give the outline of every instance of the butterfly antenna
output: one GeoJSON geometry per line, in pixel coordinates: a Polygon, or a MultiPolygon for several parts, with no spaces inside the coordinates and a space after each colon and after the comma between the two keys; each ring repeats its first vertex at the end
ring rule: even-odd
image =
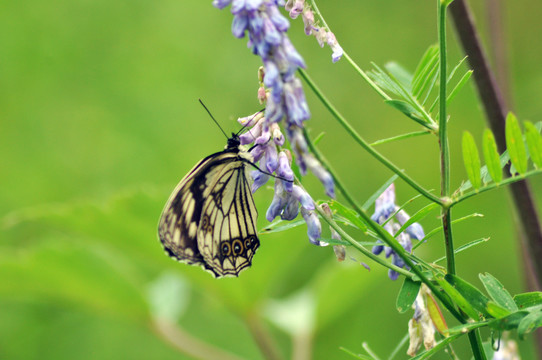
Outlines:
{"type": "Polygon", "coordinates": [[[226,137],[227,138],[229,139],[229,136],[228,136],[220,125],[217,121],[213,116],[209,110],[202,101],[201,99],[198,99],[200,103],[204,108],[215,123],[226,137]]]}

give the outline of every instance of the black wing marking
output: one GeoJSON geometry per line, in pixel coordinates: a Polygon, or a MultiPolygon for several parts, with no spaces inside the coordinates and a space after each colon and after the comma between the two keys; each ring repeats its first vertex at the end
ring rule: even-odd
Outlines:
{"type": "Polygon", "coordinates": [[[198,247],[205,263],[205,268],[217,277],[226,276],[237,276],[244,269],[250,266],[256,250],[259,246],[256,223],[257,213],[247,176],[246,164],[251,162],[242,157],[238,157],[224,168],[222,172],[216,177],[203,206],[201,221],[198,230],[198,247]]]}
{"type": "Polygon", "coordinates": [[[171,257],[183,262],[194,265],[204,265],[204,261],[199,251],[197,243],[197,231],[200,221],[202,208],[209,191],[209,182],[221,167],[237,158],[236,152],[226,150],[209,156],[202,160],[181,180],[172,193],[162,213],[159,223],[158,232],[160,240],[167,254],[171,257]]]}

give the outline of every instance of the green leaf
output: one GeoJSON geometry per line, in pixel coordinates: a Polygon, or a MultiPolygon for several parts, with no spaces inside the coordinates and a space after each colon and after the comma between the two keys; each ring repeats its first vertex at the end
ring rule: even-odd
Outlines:
{"type": "Polygon", "coordinates": [[[445,279],[441,278],[437,278],[436,280],[446,293],[448,294],[455,304],[457,304],[462,311],[474,320],[479,320],[479,314],[474,308],[456,288],[449,282],[445,279]]]}
{"type": "Polygon", "coordinates": [[[340,347],[340,351],[341,350],[346,353],[357,359],[364,360],[375,360],[374,358],[366,355],[356,354],[353,352],[343,347],[340,347]]]}
{"type": "MultiPolygon", "coordinates": [[[[457,254],[473,246],[475,246],[488,241],[490,239],[488,238],[482,238],[470,242],[459,247],[454,250],[454,254],[457,254]]],[[[435,263],[445,260],[447,258],[444,256],[442,257],[437,259],[432,262],[435,263]]],[[[426,238],[427,240],[427,235],[426,238]]]]}
{"type": "Polygon", "coordinates": [[[517,294],[513,298],[519,309],[525,309],[536,306],[541,305],[542,305],[542,292],[532,292],[517,294]]]}
{"type": "MultiPolygon", "coordinates": [[[[458,219],[452,221],[453,226],[454,225],[465,220],[475,217],[483,217],[483,214],[475,213],[468,215],[458,219]]],[[[426,235],[424,239],[424,243],[430,238],[442,230],[442,226],[439,226],[426,233],[426,235]]],[[[418,244],[414,245],[413,250],[415,249],[423,243],[416,243],[418,244]]]]}
{"type": "Polygon", "coordinates": [[[486,307],[488,313],[493,317],[497,319],[503,318],[507,316],[511,313],[509,310],[493,301],[490,300],[487,304],[486,307]]]}
{"type": "Polygon", "coordinates": [[[426,206],[411,216],[409,220],[404,223],[394,236],[395,237],[396,237],[404,231],[411,225],[416,222],[418,222],[424,218],[433,210],[439,207],[439,205],[435,203],[431,203],[426,206]]]}
{"type": "Polygon", "coordinates": [[[367,226],[353,209],[348,208],[335,200],[332,200],[329,204],[330,208],[337,213],[345,218],[355,226],[364,232],[367,232],[367,226]]]}
{"type": "Polygon", "coordinates": [[[518,311],[511,314],[503,318],[495,319],[487,324],[492,328],[500,331],[507,330],[511,330],[516,329],[523,318],[529,313],[526,311],[518,311]]]}
{"type": "Polygon", "coordinates": [[[285,231],[302,225],[306,222],[302,219],[298,219],[293,221],[285,221],[280,219],[276,221],[275,221],[264,228],[258,233],[261,234],[267,234],[271,233],[285,231]]]}
{"type": "Polygon", "coordinates": [[[415,282],[406,276],[403,284],[399,292],[396,303],[396,307],[399,313],[403,313],[410,309],[416,298],[420,288],[422,282],[415,282]]]}
{"type": "Polygon", "coordinates": [[[318,136],[315,137],[313,141],[313,145],[316,146],[323,138],[326,134],[325,132],[321,132],[318,136]]]}
{"type": "Polygon", "coordinates": [[[409,90],[410,88],[413,76],[411,73],[399,64],[392,61],[385,64],[385,69],[398,81],[402,84],[405,89],[409,90]]]}
{"type": "Polygon", "coordinates": [[[474,188],[476,189],[480,188],[481,184],[480,166],[480,162],[478,150],[473,137],[469,132],[464,132],[463,137],[462,145],[463,151],[463,156],[465,168],[469,179],[474,188]]]}
{"type": "Polygon", "coordinates": [[[422,93],[421,88],[422,90],[423,85],[429,82],[431,70],[436,66],[438,67],[439,58],[438,47],[437,45],[431,45],[426,51],[422,57],[417,67],[413,76],[412,85],[412,93],[417,97],[422,93]]]}
{"type": "Polygon", "coordinates": [[[473,72],[472,70],[468,70],[463,76],[449,94],[446,100],[448,105],[451,101],[452,101],[466,83],[467,83],[471,76],[473,72]]]}
{"type": "Polygon", "coordinates": [[[518,311],[518,307],[510,294],[504,287],[495,277],[488,273],[484,274],[479,274],[479,277],[491,298],[498,304],[507,309],[513,312],[518,311]]]}
{"type": "Polygon", "coordinates": [[[507,148],[512,163],[515,167],[517,172],[521,174],[525,173],[527,170],[527,156],[525,146],[522,135],[520,127],[517,119],[513,113],[509,113],[506,119],[506,125],[505,132],[507,148]]]}
{"type": "MultiPolygon", "coordinates": [[[[487,316],[488,314],[486,308],[487,303],[490,302],[488,298],[472,285],[464,280],[454,275],[450,274],[445,274],[445,280],[456,290],[457,290],[475,311],[479,312],[487,316]]],[[[466,313],[474,320],[479,320],[479,318],[477,317],[472,318],[471,313],[466,313]]]]}
{"type": "Polygon", "coordinates": [[[446,346],[454,341],[458,338],[463,335],[462,333],[447,337],[439,342],[432,348],[421,353],[410,359],[411,360],[419,360],[428,359],[430,358],[439,351],[443,349],[446,346]]]}
{"type": "Polygon", "coordinates": [[[438,78],[439,68],[439,60],[437,55],[436,61],[431,68],[427,69],[430,71],[426,75],[424,80],[420,86],[414,94],[418,98],[422,96],[425,92],[426,95],[423,101],[425,103],[435,84],[438,78]]]}
{"type": "Polygon", "coordinates": [[[366,202],[362,205],[362,210],[366,211],[374,204],[376,200],[398,177],[397,173],[395,174],[387,181],[372,195],[368,198],[366,202]]]}
{"type": "MultiPolygon", "coordinates": [[[[349,246],[352,244],[347,241],[343,240],[337,240],[329,237],[321,236],[319,239],[320,241],[325,242],[331,245],[342,245],[349,246]]],[[[365,246],[367,245],[365,245],[360,242],[360,244],[365,246]]],[[[371,244],[371,245],[375,246],[372,244],[371,244]]]]}
{"type": "Polygon", "coordinates": [[[536,128],[535,125],[528,121],[524,121],[525,130],[525,134],[526,140],[530,154],[532,160],[535,166],[540,169],[542,168],[542,137],[539,132],[536,128]]]}
{"type": "Polygon", "coordinates": [[[375,141],[369,145],[371,146],[375,146],[383,144],[406,139],[419,136],[427,135],[431,134],[431,132],[426,130],[422,130],[420,131],[412,132],[399,135],[375,141]]]}
{"type": "Polygon", "coordinates": [[[495,139],[493,134],[490,129],[485,129],[483,136],[483,150],[485,162],[486,162],[487,170],[494,182],[497,183],[501,182],[503,177],[501,164],[499,156],[495,139]]]}
{"type": "MultiPolygon", "coordinates": [[[[510,160],[509,152],[506,150],[499,156],[501,170],[503,169],[510,160]]],[[[484,183],[487,183],[491,181],[491,178],[486,165],[481,168],[481,173],[484,183]]],[[[463,183],[459,189],[460,192],[464,192],[472,187],[470,181],[466,181],[468,182],[463,183]]],[[[538,122],[533,126],[540,132],[542,129],[542,122],[538,122]]],[[[512,164],[510,171],[511,175],[515,173],[515,166],[512,164]]]]}
{"type": "Polygon", "coordinates": [[[374,63],[372,63],[375,69],[369,73],[370,75],[379,86],[393,93],[398,96],[406,99],[409,95],[408,91],[404,89],[400,83],[396,80],[391,77],[382,69],[374,63]]]}
{"type": "Polygon", "coordinates": [[[422,114],[417,110],[409,103],[405,101],[392,99],[393,100],[385,100],[384,102],[398,110],[404,114],[408,117],[414,120],[424,126],[428,127],[428,122],[424,119],[422,114]]]}
{"type": "MultiPolygon", "coordinates": [[[[504,317],[511,312],[495,303],[490,302],[490,300],[475,287],[466,281],[456,276],[449,274],[447,274],[444,279],[453,286],[469,303],[475,310],[487,317],[489,315],[498,318],[504,317]]],[[[477,320],[477,317],[472,319],[477,320]]]]}
{"type": "Polygon", "coordinates": [[[452,70],[448,76],[447,80],[447,84],[449,84],[453,78],[455,74],[460,67],[466,60],[468,58],[466,55],[465,57],[461,59],[458,63],[452,70]]]}
{"type": "Polygon", "coordinates": [[[542,311],[537,311],[530,313],[521,320],[518,326],[518,334],[520,339],[523,340],[525,335],[542,326],[542,311]]]}

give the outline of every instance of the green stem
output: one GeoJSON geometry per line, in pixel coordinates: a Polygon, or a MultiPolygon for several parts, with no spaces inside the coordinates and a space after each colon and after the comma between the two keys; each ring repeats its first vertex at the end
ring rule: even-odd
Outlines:
{"type": "Polygon", "coordinates": [[[537,169],[530,171],[523,174],[519,174],[512,177],[507,178],[498,183],[492,183],[480,188],[465,194],[454,197],[453,196],[451,201],[450,206],[451,207],[471,197],[487,191],[495,189],[495,188],[504,187],[509,184],[524,180],[529,177],[535,175],[542,174],[542,169],[537,169]]]}
{"type": "Polygon", "coordinates": [[[380,96],[386,100],[392,100],[392,98],[385,93],[366,73],[362,70],[348,54],[347,52],[343,50],[343,56],[351,65],[355,70],[380,96]]]}
{"type": "Polygon", "coordinates": [[[472,329],[468,334],[469,339],[475,360],[487,360],[487,358],[485,352],[483,348],[482,341],[479,330],[477,329],[472,329]]]}
{"type": "Polygon", "coordinates": [[[450,190],[450,161],[448,140],[447,127],[447,106],[446,102],[447,94],[447,55],[446,32],[446,5],[440,0],[439,5],[439,33],[440,59],[440,70],[439,119],[439,140],[441,151],[441,195],[445,197],[449,196],[450,190]]]}
{"type": "MultiPolygon", "coordinates": [[[[438,28],[440,63],[439,114],[439,136],[440,154],[441,176],[441,198],[448,199],[450,195],[450,160],[448,139],[447,126],[447,105],[446,101],[447,95],[447,55],[446,32],[446,13],[447,5],[444,0],[439,0],[438,28]]],[[[445,243],[448,273],[455,274],[455,258],[451,222],[451,212],[448,203],[442,209],[442,221],[445,239],[445,243]]]]}
{"type": "Polygon", "coordinates": [[[382,259],[381,257],[377,256],[367,249],[354,239],[347,233],[332,219],[326,215],[322,209],[318,206],[316,206],[316,210],[319,214],[333,229],[337,231],[342,238],[350,243],[355,248],[366,256],[370,258],[381,265],[397,272],[407,277],[412,278],[414,274],[409,271],[402,268],[396,266],[382,259]]]}
{"type": "MultiPolygon", "coordinates": [[[[446,203],[442,208],[442,219],[445,241],[448,274],[455,274],[455,255],[453,241],[451,222],[450,195],[450,160],[447,127],[447,115],[446,111],[447,101],[447,61],[446,26],[446,9],[451,0],[439,0],[438,7],[438,27],[440,62],[439,126],[439,139],[441,158],[441,196],[446,203]]],[[[482,345],[480,335],[478,330],[473,330],[468,334],[472,351],[475,359],[480,360],[486,359],[482,345]]]]}
{"type": "MultiPolygon", "coordinates": [[[[348,60],[348,61],[356,71],[380,96],[386,100],[391,100],[391,98],[362,70],[344,50],[343,53],[343,57],[348,60]]],[[[330,29],[324,18],[318,8],[314,0],[309,0],[311,9],[312,8],[313,12],[321,22],[324,26],[329,32],[330,29]]]]}
{"type": "Polygon", "coordinates": [[[372,147],[362,138],[346,120],[330,102],[303,69],[299,69],[299,73],[313,91],[330,112],[343,127],[353,139],[375,158],[401,178],[412,187],[424,196],[433,202],[443,205],[442,200],[437,196],[431,193],[406,174],[394,164],[372,147]]]}
{"type": "MultiPolygon", "coordinates": [[[[333,170],[309,138],[305,129],[304,131],[305,138],[310,149],[315,156],[329,172],[332,176],[336,185],[339,190],[358,214],[379,237],[385,244],[393,249],[398,255],[411,269],[430,289],[434,294],[452,314],[457,320],[463,323],[465,322],[464,317],[455,309],[453,305],[443,294],[425,275],[411,260],[404,249],[393,236],[372,220],[368,214],[359,206],[355,200],[346,189],[333,170]]],[[[369,251],[354,240],[335,223],[337,232],[358,249],[360,247],[367,251],[369,251]]],[[[318,209],[321,216],[331,225],[330,219],[318,209]]],[[[390,267],[388,263],[384,266],[390,267]]]]}
{"type": "Polygon", "coordinates": [[[384,139],[378,140],[370,144],[370,146],[376,146],[395,141],[402,140],[414,137],[426,135],[431,134],[431,132],[426,130],[422,130],[422,131],[413,132],[396,136],[384,139]]]}

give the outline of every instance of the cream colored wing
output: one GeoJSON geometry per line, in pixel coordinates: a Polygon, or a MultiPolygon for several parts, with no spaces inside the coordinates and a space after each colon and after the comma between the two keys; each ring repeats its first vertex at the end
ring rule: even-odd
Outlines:
{"type": "Polygon", "coordinates": [[[216,175],[214,184],[210,187],[202,210],[201,217],[197,233],[197,241],[199,251],[204,260],[205,268],[211,272],[217,277],[228,276],[237,276],[244,269],[250,266],[255,252],[259,246],[256,223],[257,217],[257,212],[252,195],[251,188],[247,177],[246,160],[238,156],[237,159],[221,169],[221,173],[216,175]]]}
{"type": "Polygon", "coordinates": [[[158,230],[159,237],[164,249],[169,256],[185,263],[203,265],[203,259],[197,247],[197,243],[196,239],[199,220],[198,212],[201,213],[203,202],[201,191],[194,191],[195,180],[199,180],[197,174],[204,168],[209,159],[205,159],[200,162],[181,180],[172,193],[161,215],[158,230]]]}
{"type": "Polygon", "coordinates": [[[201,217],[202,209],[206,199],[217,177],[230,162],[237,160],[237,154],[226,151],[213,154],[202,160],[181,180],[172,193],[163,211],[159,222],[158,231],[160,240],[167,254],[171,257],[179,261],[194,265],[204,265],[204,261],[199,251],[197,243],[197,231],[201,217]]]}

